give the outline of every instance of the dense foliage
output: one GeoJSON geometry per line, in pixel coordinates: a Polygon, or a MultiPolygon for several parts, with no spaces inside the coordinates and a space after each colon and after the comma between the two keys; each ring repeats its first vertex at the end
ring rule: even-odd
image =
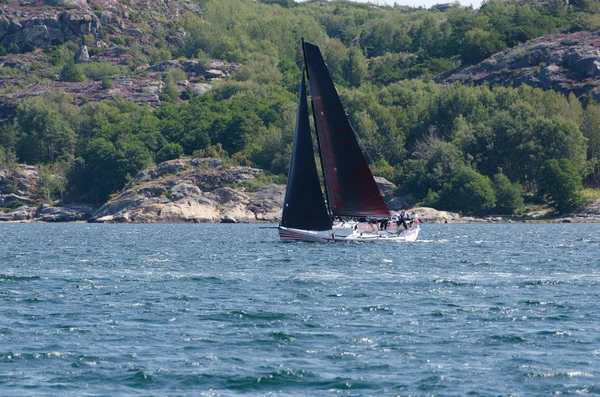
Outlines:
{"type": "MultiPolygon", "coordinates": [[[[516,0],[489,0],[476,12],[467,7],[452,7],[448,12],[402,7],[382,7],[336,0],[324,7],[318,0],[300,3],[284,0],[196,0],[203,14],[186,13],[177,22],[165,21],[165,29],[183,29],[186,34],[170,42],[164,30],[151,33],[160,41],[153,49],[143,49],[132,43],[127,68],[102,63],[74,64],[75,47],[72,42],[45,50],[52,69],[64,81],[102,80],[103,90],[111,87],[110,75],[134,73],[139,65],[175,58],[218,59],[241,63],[239,71],[226,81],[214,83],[211,93],[201,96],[177,90],[176,81],[185,80],[185,72],[176,68],[164,74],[160,106],[154,110],[120,99],[76,106],[72,97],[61,93],[26,99],[19,105],[14,122],[0,127],[0,164],[19,162],[47,165],[68,184],[47,183],[55,195],[59,190],[72,199],[102,203],[145,166],[182,156],[223,156],[233,163],[258,166],[283,175],[287,173],[301,70],[300,37],[319,44],[349,115],[376,172],[398,184],[398,193],[423,203],[479,215],[489,213],[510,214],[523,208],[523,194],[537,194],[561,210],[582,202],[575,200],[561,205],[563,199],[544,189],[550,178],[584,178],[588,185],[600,184],[600,108],[592,101],[580,102],[577,98],[523,86],[516,88],[473,87],[456,84],[447,87],[431,82],[431,76],[479,61],[500,50],[558,30],[596,29],[600,24],[596,2],[576,2],[567,8],[561,0],[550,1],[541,6],[524,6],[516,0]]],[[[579,189],[579,185],[565,182],[566,189],[579,189]]]]}
{"type": "Polygon", "coordinates": [[[583,187],[579,173],[567,159],[562,158],[558,160],[554,159],[548,160],[542,169],[542,175],[540,188],[538,193],[549,201],[552,206],[559,212],[565,212],[574,210],[582,204],[583,198],[581,194],[583,187]]]}

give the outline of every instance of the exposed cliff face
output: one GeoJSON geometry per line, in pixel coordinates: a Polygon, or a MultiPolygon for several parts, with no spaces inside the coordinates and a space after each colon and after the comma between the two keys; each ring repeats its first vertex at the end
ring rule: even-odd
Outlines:
{"type": "Polygon", "coordinates": [[[6,209],[0,212],[0,221],[25,221],[62,222],[85,221],[90,218],[97,208],[93,206],[84,204],[73,205],[66,205],[62,207],[52,207],[44,203],[44,198],[40,191],[40,169],[34,166],[21,164],[8,168],[0,166],[0,208],[6,209]]]}
{"type": "Polygon", "coordinates": [[[156,167],[142,171],[127,185],[119,195],[109,201],[96,212],[91,221],[96,222],[176,223],[196,222],[216,222],[226,217],[234,218],[238,221],[246,222],[267,221],[275,222],[279,219],[284,199],[285,187],[278,185],[269,185],[250,192],[243,187],[244,182],[254,181],[266,172],[250,167],[226,167],[220,159],[180,159],[162,163],[156,167]]]}
{"type": "Polygon", "coordinates": [[[156,0],[131,0],[127,2],[112,0],[16,0],[0,7],[0,43],[7,49],[13,42],[22,47],[26,45],[42,48],[52,45],[58,45],[70,40],[76,40],[90,34],[101,41],[107,33],[133,37],[142,42],[152,40],[134,21],[144,21],[151,29],[163,24],[162,17],[176,22],[182,14],[188,11],[199,12],[199,7],[190,0],[182,1],[156,0]]]}
{"type": "Polygon", "coordinates": [[[571,34],[559,34],[542,37],[499,53],[480,63],[454,72],[439,78],[438,82],[451,83],[455,82],[509,86],[517,86],[524,84],[545,89],[552,89],[567,95],[571,92],[580,97],[589,93],[596,101],[600,101],[600,32],[579,32],[571,34]]]}
{"type": "Polygon", "coordinates": [[[99,37],[103,35],[100,22],[87,3],[83,1],[62,2],[58,1],[38,2],[21,2],[13,5],[5,6],[0,10],[0,44],[7,48],[14,42],[22,48],[26,45],[43,48],[50,45],[58,45],[70,40],[78,39],[90,33],[99,37]]]}
{"type": "MultiPolygon", "coordinates": [[[[183,63],[177,60],[172,60],[143,68],[144,76],[113,76],[111,89],[102,88],[102,81],[96,80],[91,80],[83,82],[75,82],[55,81],[29,85],[15,91],[0,95],[0,121],[13,117],[17,105],[28,97],[39,96],[49,92],[63,91],[73,96],[75,103],[80,104],[118,98],[129,99],[137,103],[154,107],[161,103],[160,95],[165,87],[163,80],[164,73],[173,68],[182,68],[187,74],[187,79],[177,82],[177,88],[180,92],[184,91],[189,87],[195,95],[204,95],[212,89],[212,80],[227,77],[238,69],[238,64],[213,60],[204,67],[200,66],[198,61],[190,60],[183,63]]],[[[0,67],[19,69],[25,75],[32,72],[30,68],[30,64],[44,62],[46,57],[41,51],[26,54],[8,55],[0,58],[0,67]]],[[[89,62],[106,62],[118,65],[126,64],[130,57],[119,47],[108,49],[98,56],[90,57],[89,62]]],[[[8,85],[19,85],[19,77],[9,77],[0,78],[0,87],[8,85]]]]}
{"type": "Polygon", "coordinates": [[[0,207],[6,207],[13,202],[19,202],[23,204],[32,204],[38,202],[39,198],[36,188],[39,178],[40,173],[38,168],[34,166],[24,165],[20,165],[15,167],[9,168],[0,167],[0,207]]]}
{"type": "Polygon", "coordinates": [[[182,68],[187,74],[187,78],[177,82],[177,90],[182,92],[189,88],[196,95],[206,94],[211,88],[211,80],[224,78],[237,69],[237,65],[215,60],[205,64],[192,59],[183,63],[177,60],[163,62],[156,65],[141,64],[131,75],[111,75],[112,87],[103,89],[101,81],[71,82],[62,81],[50,61],[44,49],[71,41],[80,46],[74,59],[78,62],[102,62],[121,67],[130,67],[133,58],[131,47],[137,43],[143,52],[154,48],[157,38],[149,32],[153,29],[164,31],[169,41],[177,41],[184,33],[164,24],[165,19],[177,25],[180,16],[188,12],[200,13],[199,6],[191,0],[176,1],[162,0],[132,0],[125,2],[114,0],[12,0],[10,4],[0,4],[0,43],[7,51],[14,44],[29,52],[0,56],[0,69],[7,69],[0,76],[0,88],[5,90],[0,96],[0,122],[13,117],[17,105],[26,98],[60,90],[73,95],[77,104],[120,97],[145,105],[156,106],[161,102],[160,96],[164,88],[164,75],[171,68],[182,68]],[[41,78],[33,82],[28,78],[33,74],[41,78]]]}

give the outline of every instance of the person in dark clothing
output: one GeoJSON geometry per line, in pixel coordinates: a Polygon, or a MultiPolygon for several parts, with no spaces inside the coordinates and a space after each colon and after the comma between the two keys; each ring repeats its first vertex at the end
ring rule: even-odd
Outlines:
{"type": "Polygon", "coordinates": [[[406,231],[408,228],[408,224],[410,220],[410,216],[403,210],[400,212],[399,219],[399,225],[402,225],[406,231]]]}
{"type": "Polygon", "coordinates": [[[384,231],[387,230],[387,226],[389,221],[387,218],[382,218],[380,221],[380,230],[384,231]]]}

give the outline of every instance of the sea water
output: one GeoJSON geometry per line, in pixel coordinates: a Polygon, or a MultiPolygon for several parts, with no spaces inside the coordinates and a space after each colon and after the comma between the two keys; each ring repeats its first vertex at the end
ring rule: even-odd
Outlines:
{"type": "Polygon", "coordinates": [[[582,224],[424,225],[417,243],[376,243],[320,244],[279,242],[276,230],[249,225],[123,225],[81,224],[0,224],[0,396],[236,396],[398,396],[509,396],[600,394],[600,225],[582,224]]]}

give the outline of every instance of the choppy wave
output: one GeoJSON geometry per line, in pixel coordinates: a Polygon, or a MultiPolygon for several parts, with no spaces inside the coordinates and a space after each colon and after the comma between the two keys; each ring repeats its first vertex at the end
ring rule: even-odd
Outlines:
{"type": "Polygon", "coordinates": [[[19,252],[19,258],[4,260],[0,285],[0,395],[63,395],[292,396],[483,395],[538,395],[599,393],[600,351],[597,347],[600,280],[600,249],[595,225],[508,225],[425,225],[417,244],[279,244],[277,235],[248,224],[223,229],[216,225],[13,225],[3,235],[7,252],[19,252]],[[80,240],[86,241],[85,250],[78,250],[80,240]],[[41,251],[37,242],[49,240],[41,251]]]}
{"type": "Polygon", "coordinates": [[[6,274],[0,274],[0,281],[6,280],[9,281],[32,281],[39,280],[42,278],[38,276],[21,276],[6,274]]]}

